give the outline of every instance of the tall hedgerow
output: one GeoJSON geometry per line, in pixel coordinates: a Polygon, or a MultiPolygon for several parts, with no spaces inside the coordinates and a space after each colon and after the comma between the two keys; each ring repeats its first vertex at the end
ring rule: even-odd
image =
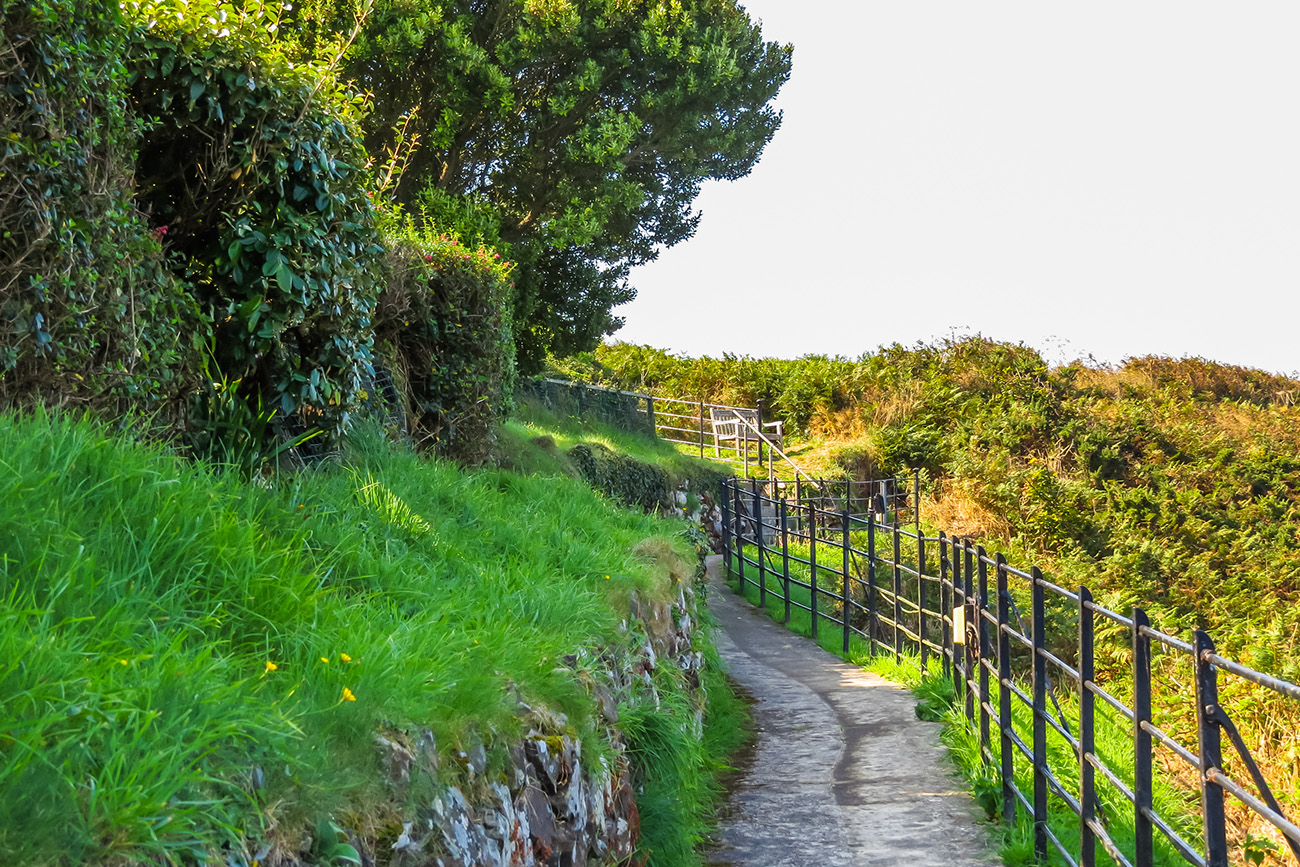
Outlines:
{"type": "Polygon", "coordinates": [[[297,412],[321,427],[344,431],[359,403],[361,388],[371,375],[374,304],[379,291],[378,242],[369,198],[370,182],[357,125],[363,103],[338,85],[328,67],[291,62],[274,39],[284,7],[253,2],[236,6],[216,0],[149,0],[124,7],[137,27],[132,48],[132,103],[145,122],[137,172],[138,198],[184,278],[214,324],[214,358],[223,374],[286,415],[297,412]]]}
{"type": "Polygon", "coordinates": [[[470,464],[486,459],[494,426],[513,395],[515,376],[515,344],[510,313],[514,287],[510,277],[514,266],[491,247],[463,243],[455,234],[441,233],[428,219],[415,220],[399,212],[390,212],[382,223],[386,256],[386,281],[376,320],[379,356],[404,385],[417,441],[470,464]]]}
{"type": "Polygon", "coordinates": [[[132,180],[141,121],[131,108],[128,91],[132,37],[115,4],[72,0],[5,0],[0,5],[0,403],[8,405],[33,400],[87,404],[116,413],[128,408],[150,410],[174,402],[192,387],[196,349],[204,341],[204,324],[194,303],[164,265],[159,239],[136,207],[132,180]]]}

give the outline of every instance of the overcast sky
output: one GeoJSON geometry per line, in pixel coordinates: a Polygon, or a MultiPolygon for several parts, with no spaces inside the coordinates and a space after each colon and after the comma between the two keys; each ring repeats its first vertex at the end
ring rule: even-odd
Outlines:
{"type": "Polygon", "coordinates": [[[1056,362],[1090,355],[1108,363],[1143,354],[1201,357],[1288,373],[1300,369],[1300,71],[1300,3],[1294,2],[932,2],[918,0],[749,0],[744,4],[769,38],[795,44],[794,74],[779,98],[785,121],[753,174],[737,182],[709,184],[696,203],[705,216],[696,236],[632,273],[640,297],[616,311],[628,320],[616,338],[694,355],[732,353],[789,357],[814,352],[854,356],[892,342],[908,344],[968,333],[1030,344],[1056,362]]]}

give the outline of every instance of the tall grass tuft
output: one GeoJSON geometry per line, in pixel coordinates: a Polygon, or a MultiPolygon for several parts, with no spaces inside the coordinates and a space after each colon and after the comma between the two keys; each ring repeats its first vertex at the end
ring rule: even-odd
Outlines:
{"type": "MultiPolygon", "coordinates": [[[[202,862],[218,855],[251,864],[250,840],[299,842],[302,831],[345,813],[358,831],[380,823],[395,809],[372,742],[376,730],[431,729],[442,754],[441,779],[454,783],[466,772],[452,759],[465,745],[489,743],[493,767],[505,767],[504,744],[525,732],[518,701],[565,715],[567,730],[597,744],[592,698],[562,659],[579,647],[618,647],[638,640],[621,629],[630,593],[666,597],[665,575],[690,570],[646,555],[690,559],[689,546],[672,540],[648,549],[641,543],[673,533],[663,522],[612,508],[578,481],[487,470],[471,474],[392,449],[377,436],[361,437],[347,469],[322,467],[264,487],[227,470],[185,462],[160,447],[112,435],[90,421],[37,413],[0,420],[0,721],[0,864],[57,865],[93,862],[202,862]]],[[[700,749],[643,720],[647,755],[658,738],[691,758],[700,749]]]]}

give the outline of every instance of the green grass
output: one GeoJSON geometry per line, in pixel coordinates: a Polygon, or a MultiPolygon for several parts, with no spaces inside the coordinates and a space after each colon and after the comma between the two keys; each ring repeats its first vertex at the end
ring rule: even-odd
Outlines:
{"type": "Polygon", "coordinates": [[[723,775],[730,770],[729,759],[753,736],[748,711],[727,680],[713,647],[706,649],[707,664],[702,679],[709,703],[701,724],[681,725],[682,720],[693,718],[695,710],[671,694],[657,707],[646,702],[619,720],[628,741],[630,754],[645,774],[645,781],[636,799],[643,830],[642,850],[650,856],[650,863],[700,864],[700,850],[716,827],[716,806],[727,795],[721,783],[723,775]]]}
{"type": "MultiPolygon", "coordinates": [[[[690,579],[694,557],[675,525],[613,508],[578,481],[493,470],[470,473],[393,449],[377,437],[360,437],[346,468],[321,468],[263,485],[106,432],[94,423],[38,414],[0,420],[0,779],[0,863],[202,862],[223,849],[236,861],[248,840],[298,841],[301,831],[332,815],[382,850],[405,803],[385,786],[372,738],[377,730],[412,734],[427,726],[437,740],[440,782],[458,782],[467,775],[457,755],[478,741],[489,745],[489,775],[505,769],[505,745],[533,723],[519,715],[518,699],[568,718],[564,726],[598,754],[603,749],[589,692],[561,658],[580,647],[617,650],[640,641],[620,629],[631,593],[666,599],[675,581],[690,579]]],[[[681,760],[690,777],[718,758],[698,753],[681,760]]],[[[681,688],[665,679],[659,688],[676,702],[681,688]]],[[[654,858],[651,864],[688,864],[690,859],[654,858]]]]}
{"type": "Polygon", "coordinates": [[[735,474],[728,467],[684,453],[672,444],[658,438],[624,431],[598,421],[575,418],[559,418],[533,401],[522,401],[513,418],[503,424],[500,434],[506,464],[528,473],[551,475],[572,475],[573,471],[563,454],[574,446],[585,443],[595,443],[633,459],[659,466],[667,472],[671,484],[675,486],[689,480],[692,491],[713,490],[725,479],[735,474]],[[537,438],[549,438],[550,444],[537,445],[537,438]]]}

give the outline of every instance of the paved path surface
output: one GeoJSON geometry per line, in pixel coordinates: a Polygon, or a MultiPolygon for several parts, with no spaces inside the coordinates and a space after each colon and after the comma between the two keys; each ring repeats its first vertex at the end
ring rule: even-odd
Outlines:
{"type": "Polygon", "coordinates": [[[720,581],[720,556],[710,559],[709,607],[722,626],[716,642],[733,678],[753,697],[758,736],[755,755],[735,787],[710,865],[746,867],[958,867],[996,864],[971,798],[964,792],[939,740],[939,724],[917,720],[910,691],[840,661],[810,641],[791,633],[736,596],[720,581]]]}

